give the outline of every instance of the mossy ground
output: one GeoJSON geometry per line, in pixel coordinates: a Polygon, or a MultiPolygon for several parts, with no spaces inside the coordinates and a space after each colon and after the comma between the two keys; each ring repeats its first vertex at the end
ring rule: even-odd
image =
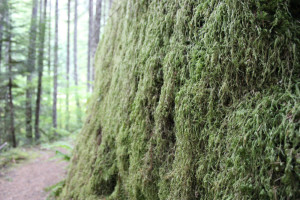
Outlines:
{"type": "Polygon", "coordinates": [[[300,25],[298,15],[289,0],[151,0],[129,0],[118,2],[99,46],[96,58],[96,85],[89,109],[89,115],[75,149],[71,167],[61,199],[129,199],[133,200],[154,199],[182,200],[205,199],[296,199],[299,193],[300,83],[299,46],[300,25]]]}

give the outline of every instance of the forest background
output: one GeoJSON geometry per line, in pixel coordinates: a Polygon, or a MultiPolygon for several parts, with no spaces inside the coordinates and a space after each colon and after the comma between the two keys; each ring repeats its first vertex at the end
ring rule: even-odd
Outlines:
{"type": "Polygon", "coordinates": [[[36,144],[56,140],[79,131],[85,116],[86,104],[92,90],[94,76],[93,61],[98,42],[109,15],[109,11],[113,3],[112,0],[67,0],[63,1],[53,0],[5,0],[0,2],[0,145],[7,144],[12,147],[36,144]]]}

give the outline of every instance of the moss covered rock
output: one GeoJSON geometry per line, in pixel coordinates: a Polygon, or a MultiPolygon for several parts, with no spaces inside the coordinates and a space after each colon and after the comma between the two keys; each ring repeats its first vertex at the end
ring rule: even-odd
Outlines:
{"type": "Polygon", "coordinates": [[[89,116],[80,135],[74,153],[71,167],[61,199],[84,199],[145,200],[244,199],[296,199],[299,194],[299,183],[300,93],[300,80],[299,47],[300,33],[299,14],[292,5],[297,1],[280,0],[123,0],[117,2],[98,49],[96,57],[96,81],[95,90],[89,108],[89,116]]]}

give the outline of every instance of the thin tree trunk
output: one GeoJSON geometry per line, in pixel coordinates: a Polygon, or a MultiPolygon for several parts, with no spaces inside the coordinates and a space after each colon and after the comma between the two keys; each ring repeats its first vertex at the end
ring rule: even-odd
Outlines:
{"type": "MultiPolygon", "coordinates": [[[[43,15],[40,16],[40,32],[39,36],[40,40],[40,44],[38,60],[38,83],[37,90],[36,107],[36,111],[35,116],[36,114],[35,123],[35,140],[38,141],[40,137],[39,128],[40,110],[41,104],[42,86],[43,70],[44,50],[45,32],[46,26],[46,22],[45,22],[47,14],[47,0],[44,0],[44,11],[43,15]]],[[[42,3],[43,0],[41,0],[42,3]]]]}
{"type": "Polygon", "coordinates": [[[0,74],[2,69],[1,66],[2,68],[1,64],[2,66],[2,54],[3,38],[4,22],[5,12],[6,8],[5,10],[6,5],[5,0],[0,2],[0,74]]]}
{"type": "Polygon", "coordinates": [[[13,102],[12,85],[13,87],[12,80],[12,67],[11,46],[11,38],[9,38],[9,63],[10,61],[9,66],[9,99],[10,117],[10,130],[12,143],[13,147],[17,147],[15,132],[14,119],[14,106],[13,102]]]}
{"type": "Polygon", "coordinates": [[[2,69],[1,67],[2,63],[2,46],[3,30],[3,21],[4,23],[3,16],[3,9],[4,11],[3,7],[3,3],[1,1],[0,4],[0,74],[2,69]]]}
{"type": "Polygon", "coordinates": [[[26,93],[26,136],[30,143],[32,140],[32,84],[31,86],[32,79],[32,75],[35,68],[36,50],[36,37],[37,33],[36,29],[37,13],[38,0],[33,0],[32,11],[31,24],[30,31],[30,35],[29,48],[27,62],[27,67],[26,86],[27,84],[26,93]]]}
{"type": "MultiPolygon", "coordinates": [[[[94,26],[92,45],[92,60],[94,60],[95,55],[99,41],[100,35],[101,22],[102,8],[102,0],[97,0],[96,5],[96,12],[94,22],[93,28],[94,26]]],[[[93,64],[92,79],[92,81],[94,81],[95,67],[93,64]]]]}
{"type": "Polygon", "coordinates": [[[109,0],[109,10],[111,10],[112,6],[113,0],[109,0]]]}
{"type": "Polygon", "coordinates": [[[71,0],[68,0],[68,18],[67,25],[68,23],[67,34],[67,57],[66,74],[67,83],[66,92],[66,130],[69,130],[69,90],[70,82],[69,78],[70,68],[70,20],[71,4],[71,0]]]}
{"type": "MultiPolygon", "coordinates": [[[[4,26],[4,18],[5,14],[4,3],[2,0],[0,3],[0,76],[2,73],[2,55],[3,37],[3,31],[5,27],[4,26]]],[[[5,110],[5,106],[3,109],[2,105],[4,104],[0,104],[1,105],[0,110],[0,126],[4,128],[0,128],[0,142],[1,144],[4,139],[5,127],[5,120],[3,119],[5,115],[4,108],[5,110]]],[[[5,90],[1,90],[0,93],[1,97],[3,95],[4,97],[5,93],[5,90]]],[[[2,100],[2,99],[0,100],[1,102],[2,100]]]]}
{"type": "MultiPolygon", "coordinates": [[[[2,12],[2,1],[0,4],[0,10],[1,8],[0,13],[0,78],[1,76],[1,72],[2,74],[1,68],[2,70],[1,66],[2,60],[2,39],[3,33],[2,35],[3,31],[3,22],[2,17],[3,19],[2,12]]],[[[0,126],[2,126],[2,105],[0,104],[1,105],[0,108],[0,126]]],[[[3,129],[0,129],[0,143],[2,143],[3,131],[3,129]]],[[[0,94],[2,93],[1,91],[0,94]]],[[[0,100],[1,102],[1,98],[0,100]]]]}
{"type": "MultiPolygon", "coordinates": [[[[53,98],[53,109],[52,113],[53,127],[55,129],[57,128],[57,78],[58,60],[58,16],[59,12],[58,11],[58,0],[56,0],[55,11],[55,39],[54,56],[54,73],[53,98]]],[[[57,134],[56,131],[56,129],[54,133],[57,134]]]]}
{"type": "Polygon", "coordinates": [[[3,22],[1,19],[0,24],[0,74],[2,70],[2,45],[3,31],[3,22]]]}
{"type": "Polygon", "coordinates": [[[8,91],[9,116],[10,126],[10,132],[11,140],[13,147],[17,147],[17,144],[15,135],[14,116],[14,109],[13,98],[12,89],[13,85],[12,76],[13,76],[12,69],[12,41],[11,39],[12,27],[9,14],[9,10],[7,13],[7,30],[8,38],[7,36],[8,44],[8,72],[9,76],[8,91]]]}
{"type": "Polygon", "coordinates": [[[75,5],[74,10],[74,80],[76,88],[75,91],[76,108],[77,108],[76,112],[77,118],[77,123],[79,124],[81,120],[80,109],[80,104],[77,90],[78,84],[78,74],[77,57],[77,38],[78,20],[78,0],[74,0],[75,5]]]}
{"type": "Polygon", "coordinates": [[[52,9],[51,0],[49,0],[49,14],[48,18],[49,22],[48,27],[48,75],[50,78],[51,74],[51,49],[52,51],[51,44],[51,29],[52,31],[51,27],[52,23],[51,24],[52,20],[51,21],[52,17],[52,9]]]}
{"type": "Polygon", "coordinates": [[[107,13],[106,5],[106,1],[104,0],[102,0],[102,9],[103,7],[102,11],[101,15],[102,14],[100,22],[100,26],[103,27],[101,26],[105,26],[106,22],[106,11],[107,13]]]}
{"type": "MultiPolygon", "coordinates": [[[[43,0],[39,0],[39,15],[40,21],[43,14],[43,0]]],[[[40,26],[39,28],[39,33],[40,31],[40,26]]],[[[39,23],[40,23],[40,22],[39,21],[39,23]]],[[[40,36],[40,35],[39,34],[39,36],[40,36]]]]}
{"type": "MultiPolygon", "coordinates": [[[[5,31],[4,32],[5,41],[3,44],[5,45],[4,52],[4,57],[3,59],[5,68],[2,70],[7,74],[9,74],[9,45],[10,45],[7,39],[10,31],[8,29],[8,15],[7,17],[8,11],[8,5],[7,0],[5,0],[3,1],[5,10],[3,13],[4,14],[3,17],[5,31]]],[[[8,82],[6,89],[5,87],[3,92],[4,94],[4,118],[4,131],[3,129],[4,136],[4,140],[6,140],[11,141],[10,136],[11,136],[10,131],[10,123],[9,125],[10,119],[9,98],[8,87],[8,82]]]]}
{"type": "MultiPolygon", "coordinates": [[[[52,2],[53,1],[49,0],[49,6],[48,11],[49,9],[48,24],[48,58],[47,62],[48,60],[47,66],[48,64],[48,77],[51,81],[52,79],[51,75],[51,71],[52,57],[51,59],[52,53],[51,55],[52,47],[51,43],[52,39],[52,6],[52,2]]],[[[48,88],[47,93],[49,104],[51,104],[52,100],[52,83],[53,82],[49,81],[49,87],[46,88],[48,88]]]]}
{"type": "Polygon", "coordinates": [[[89,0],[89,30],[88,47],[88,58],[87,75],[87,91],[90,92],[91,90],[91,76],[92,56],[91,52],[92,46],[93,28],[93,0],[89,0]]]}

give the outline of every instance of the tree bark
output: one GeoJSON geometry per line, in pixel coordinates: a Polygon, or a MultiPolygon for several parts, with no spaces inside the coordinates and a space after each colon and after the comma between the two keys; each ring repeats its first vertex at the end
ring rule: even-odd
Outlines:
{"type": "MultiPolygon", "coordinates": [[[[55,11],[55,38],[54,55],[54,76],[53,93],[53,105],[52,114],[53,128],[56,129],[57,127],[57,78],[58,60],[58,17],[59,19],[58,13],[59,15],[58,6],[58,0],[56,0],[55,11]]],[[[54,133],[57,134],[55,129],[54,133]]]]}
{"type": "MultiPolygon", "coordinates": [[[[3,30],[5,29],[3,36],[5,39],[3,42],[3,46],[6,48],[3,48],[4,52],[3,61],[5,67],[3,68],[3,72],[7,74],[9,74],[9,69],[8,65],[9,61],[9,44],[7,40],[9,32],[8,29],[7,24],[8,26],[8,16],[7,18],[8,7],[7,0],[4,0],[3,3],[3,9],[4,7],[3,14],[3,30]]],[[[4,125],[3,134],[3,139],[6,140],[11,140],[6,136],[10,136],[9,125],[9,118],[10,114],[9,105],[8,83],[7,82],[7,87],[5,87],[3,91],[1,90],[2,95],[3,93],[4,99],[4,106],[3,113],[4,111],[3,120],[3,127],[4,125]]]]}
{"type": "Polygon", "coordinates": [[[69,88],[70,82],[69,78],[70,68],[70,20],[71,4],[71,0],[68,0],[68,11],[67,32],[67,57],[66,74],[67,85],[66,90],[66,130],[69,130],[69,88]]]}
{"type": "Polygon", "coordinates": [[[36,29],[37,13],[38,2],[37,0],[33,0],[32,11],[31,23],[30,32],[30,37],[28,54],[27,63],[27,67],[26,86],[27,84],[26,91],[26,136],[30,143],[32,140],[32,84],[31,86],[32,79],[32,75],[35,68],[36,50],[36,37],[37,33],[36,29]]]}
{"type": "Polygon", "coordinates": [[[3,31],[3,22],[1,18],[0,25],[0,74],[2,70],[2,66],[1,68],[2,64],[2,45],[3,31]]]}
{"type": "MultiPolygon", "coordinates": [[[[47,62],[48,60],[47,66],[48,64],[48,76],[50,79],[51,75],[51,61],[52,63],[51,55],[52,57],[51,53],[52,49],[51,43],[52,35],[51,30],[52,32],[52,4],[51,0],[49,0],[49,10],[48,23],[49,21],[48,26],[48,58],[47,62]]],[[[51,82],[49,82],[50,86],[49,84],[48,94],[47,95],[49,96],[49,100],[51,103],[51,91],[52,87],[51,86],[51,82]]]]}
{"type": "MultiPolygon", "coordinates": [[[[3,39],[4,17],[5,11],[4,7],[4,3],[2,2],[0,2],[0,76],[2,72],[2,49],[3,39]]],[[[3,109],[1,104],[0,109],[0,126],[4,127],[5,123],[4,124],[5,120],[3,120],[3,109]]],[[[2,142],[5,131],[4,129],[0,129],[0,143],[2,142]]],[[[5,91],[1,91],[0,94],[2,95],[4,92],[5,91]]]]}
{"type": "Polygon", "coordinates": [[[77,122],[79,125],[81,120],[80,111],[80,104],[77,90],[78,84],[78,72],[77,55],[77,38],[78,20],[78,0],[74,0],[75,5],[74,6],[74,80],[76,88],[75,90],[75,94],[76,106],[77,110],[76,111],[77,118],[77,122]]]}
{"type": "Polygon", "coordinates": [[[12,89],[13,85],[12,78],[12,57],[11,52],[12,54],[11,47],[11,37],[8,38],[9,42],[9,86],[8,84],[9,90],[9,99],[10,117],[10,130],[12,143],[13,147],[17,147],[16,137],[15,134],[14,117],[14,109],[13,98],[12,89]]]}
{"type": "MultiPolygon", "coordinates": [[[[95,56],[95,55],[99,41],[100,35],[101,22],[102,8],[102,0],[97,0],[96,5],[96,12],[94,22],[93,28],[94,28],[93,32],[92,43],[92,60],[94,60],[95,56]]],[[[92,81],[94,81],[95,67],[93,64],[92,77],[92,81]]]]}
{"type": "Polygon", "coordinates": [[[111,10],[112,6],[113,0],[109,0],[109,10],[111,10]]]}
{"type": "MultiPolygon", "coordinates": [[[[45,19],[46,21],[47,11],[47,0],[44,0],[44,12],[40,17],[40,30],[39,35],[40,43],[38,61],[38,82],[37,91],[36,106],[36,110],[35,117],[36,115],[35,122],[35,140],[38,141],[40,137],[39,129],[40,109],[41,105],[42,87],[43,70],[44,50],[45,32],[46,26],[45,19]]],[[[43,2],[43,0],[40,1],[43,2]]]]}
{"type": "Polygon", "coordinates": [[[3,40],[2,42],[3,34],[3,25],[4,19],[3,21],[4,10],[4,6],[3,2],[0,2],[0,74],[2,69],[1,67],[2,63],[2,46],[3,40]]]}
{"type": "Polygon", "coordinates": [[[10,19],[10,14],[8,10],[7,13],[7,28],[8,52],[8,72],[9,76],[8,89],[8,93],[9,119],[10,119],[9,122],[10,133],[12,145],[13,147],[17,147],[17,144],[15,135],[14,116],[14,109],[13,96],[12,89],[13,85],[12,76],[13,76],[12,69],[12,39],[11,41],[12,36],[11,35],[12,31],[12,27],[10,19]]]}
{"type": "Polygon", "coordinates": [[[91,75],[92,57],[91,51],[92,47],[93,29],[93,0],[89,0],[89,30],[88,47],[88,57],[87,74],[87,92],[90,92],[91,90],[91,75]]]}

